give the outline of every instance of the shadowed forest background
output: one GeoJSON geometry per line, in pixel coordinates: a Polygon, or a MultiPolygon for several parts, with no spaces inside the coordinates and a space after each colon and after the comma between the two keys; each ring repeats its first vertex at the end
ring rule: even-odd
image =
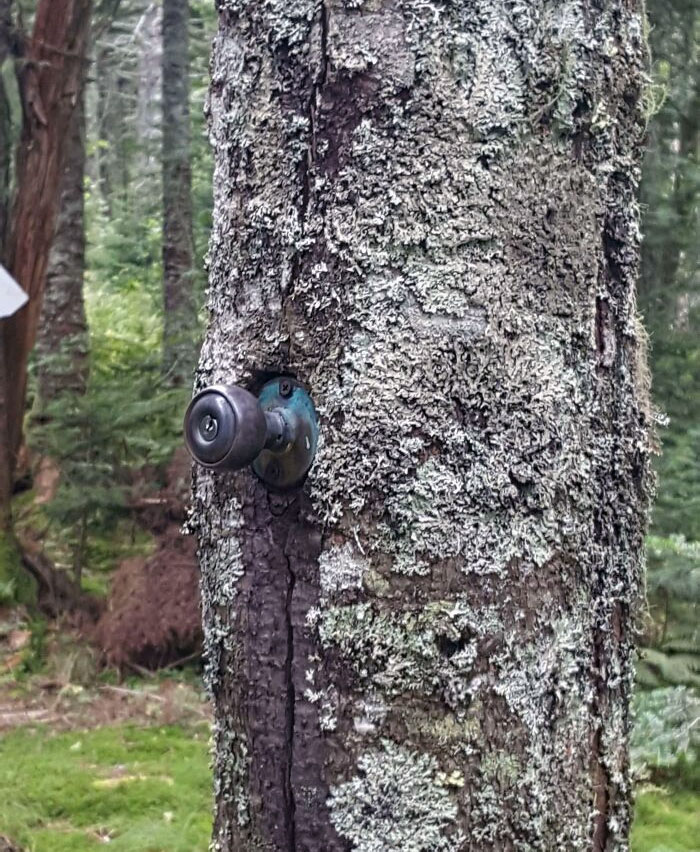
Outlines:
{"type": "MultiPolygon", "coordinates": [[[[199,680],[200,624],[194,543],[181,535],[189,486],[189,459],[182,449],[181,426],[203,323],[206,257],[211,211],[211,160],[204,118],[210,45],[217,22],[212,0],[164,3],[130,0],[102,0],[92,9],[84,89],[66,140],[56,235],[48,263],[44,305],[29,366],[24,436],[12,498],[12,521],[0,535],[0,832],[21,848],[51,851],[96,849],[107,840],[120,850],[206,850],[210,832],[209,711],[199,680]]],[[[700,183],[700,9],[694,0],[648,0],[653,76],[647,91],[649,124],[642,185],[644,241],[638,305],[649,334],[654,403],[658,412],[658,491],[648,543],[648,612],[642,629],[633,756],[639,786],[633,852],[698,850],[700,798],[697,752],[700,741],[700,638],[697,619],[700,596],[700,278],[698,274],[698,187],[700,183]]],[[[22,110],[16,75],[23,63],[11,41],[2,51],[0,99],[0,231],[9,231],[10,199],[18,174],[12,153],[21,136],[22,110]]],[[[37,2],[15,3],[13,25],[30,33],[37,2]]],[[[0,0],[0,25],[6,26],[11,3],[0,0]]]]}

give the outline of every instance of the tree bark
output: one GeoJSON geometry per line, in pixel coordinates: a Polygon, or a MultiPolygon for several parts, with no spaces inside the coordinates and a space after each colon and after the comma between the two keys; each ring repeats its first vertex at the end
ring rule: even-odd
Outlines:
{"type": "Polygon", "coordinates": [[[60,202],[55,234],[50,254],[42,312],[37,337],[37,375],[41,409],[64,393],[82,394],[85,388],[87,373],[88,333],[83,290],[85,263],[84,181],[86,160],[85,139],[85,94],[83,81],[69,126],[60,186],[60,202]]]}
{"type": "MultiPolygon", "coordinates": [[[[12,485],[6,411],[6,394],[7,374],[4,351],[4,331],[7,320],[0,318],[0,534],[8,531],[11,526],[10,504],[12,485]]],[[[11,127],[9,103],[2,75],[0,73],[0,263],[5,261],[5,245],[11,181],[10,177],[11,155],[11,127]]],[[[11,0],[0,0],[0,72],[6,59],[11,54],[12,40],[11,0]]]]}
{"type": "MultiPolygon", "coordinates": [[[[11,122],[10,107],[3,78],[0,73],[0,260],[4,258],[5,241],[10,190],[10,173],[12,144],[11,139],[11,122]]],[[[0,0],[0,72],[12,48],[12,29],[11,10],[12,0],[0,0]]]]}
{"type": "Polygon", "coordinates": [[[163,185],[163,217],[164,369],[176,385],[188,380],[194,367],[197,318],[193,286],[193,240],[191,182],[191,139],[189,105],[189,77],[188,0],[164,0],[162,29],[163,47],[162,99],[163,105],[162,171],[163,185]]]}
{"type": "Polygon", "coordinates": [[[631,795],[627,742],[636,615],[641,601],[643,540],[649,492],[649,421],[644,340],[634,309],[639,246],[637,186],[644,122],[640,96],[647,64],[642,2],[623,0],[444,3],[436,0],[307,0],[295,4],[219,1],[220,25],[214,48],[209,112],[216,163],[208,326],[195,385],[237,381],[255,390],[269,376],[289,373],[308,385],[321,414],[321,445],[304,488],[288,495],[271,495],[251,475],[196,471],[192,525],[198,533],[208,685],[215,701],[215,850],[398,850],[610,850],[627,848],[631,795]]]}
{"type": "Polygon", "coordinates": [[[27,42],[19,64],[20,87],[24,111],[23,126],[16,167],[16,194],[6,255],[8,269],[29,296],[29,303],[6,322],[3,339],[5,363],[9,374],[5,399],[10,458],[13,466],[21,442],[26,386],[28,356],[33,346],[41,310],[48,258],[54,232],[63,149],[82,76],[91,5],[90,0],[41,0],[36,10],[33,34],[27,42]]]}
{"type": "Polygon", "coordinates": [[[12,482],[6,410],[7,379],[8,380],[3,351],[4,337],[4,332],[6,320],[0,318],[0,534],[11,532],[11,508],[12,482]]]}

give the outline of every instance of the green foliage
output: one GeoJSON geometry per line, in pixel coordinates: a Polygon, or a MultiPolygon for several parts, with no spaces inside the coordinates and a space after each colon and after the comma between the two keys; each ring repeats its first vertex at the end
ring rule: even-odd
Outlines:
{"type": "Polygon", "coordinates": [[[652,534],[648,542],[649,558],[647,580],[650,617],[642,657],[638,666],[638,682],[649,689],[667,684],[700,684],[700,634],[698,628],[698,609],[700,602],[700,388],[700,245],[698,238],[698,194],[700,175],[700,6],[692,0],[649,0],[648,11],[654,75],[650,90],[656,108],[649,127],[649,144],[644,164],[641,191],[645,213],[643,223],[644,236],[639,301],[651,339],[651,361],[654,401],[668,418],[668,427],[661,429],[662,452],[657,461],[658,493],[653,512],[652,534]]]}
{"type": "Polygon", "coordinates": [[[21,668],[16,674],[23,675],[29,675],[37,673],[43,669],[45,659],[47,632],[47,622],[41,617],[37,617],[29,622],[30,638],[29,645],[24,651],[21,668]]]}
{"type": "Polygon", "coordinates": [[[664,90],[664,99],[650,124],[650,139],[643,170],[642,197],[645,213],[643,224],[644,237],[639,302],[652,340],[651,361],[655,401],[669,416],[669,427],[662,432],[663,452],[658,461],[659,490],[654,512],[654,528],[657,535],[684,534],[690,539],[700,541],[700,255],[698,200],[700,175],[700,6],[693,0],[649,0],[648,11],[651,26],[649,36],[654,65],[653,90],[664,90]]]}
{"type": "Polygon", "coordinates": [[[87,307],[90,330],[90,371],[85,394],[62,394],[45,406],[42,419],[30,427],[30,440],[34,450],[55,460],[62,473],[55,498],[44,507],[44,515],[53,528],[60,530],[72,553],[72,561],[78,575],[92,541],[114,525],[141,491],[155,490],[160,484],[158,472],[181,441],[181,420],[188,389],[172,389],[162,375],[159,346],[161,321],[152,296],[143,288],[130,285],[123,268],[115,271],[118,281],[97,282],[91,274],[87,290],[87,307]]]}
{"type": "MultiPolygon", "coordinates": [[[[139,58],[133,35],[146,6],[136,0],[122,3],[118,16],[104,36],[103,48],[114,77],[127,82],[112,91],[115,114],[106,114],[89,125],[88,150],[93,178],[86,181],[87,265],[85,296],[90,335],[89,376],[85,394],[65,393],[48,403],[30,424],[29,441],[34,451],[55,461],[62,473],[56,497],[42,510],[48,539],[61,539],[56,551],[70,550],[68,563],[80,577],[84,563],[93,569],[99,542],[108,539],[137,496],[160,487],[163,467],[181,441],[182,416],[191,388],[173,389],[162,371],[162,323],[161,194],[157,126],[138,139],[136,112],[126,93],[135,83],[139,58]],[[130,179],[126,187],[104,179],[105,174],[130,179]],[[99,138],[99,130],[109,131],[115,138],[99,138]]],[[[204,260],[211,224],[211,154],[205,131],[203,108],[208,81],[207,62],[216,14],[212,3],[196,0],[191,5],[191,88],[193,200],[196,255],[194,285],[201,304],[205,281],[204,260]]]]}
{"type": "Polygon", "coordinates": [[[700,686],[700,629],[698,619],[700,604],[700,543],[687,541],[680,535],[667,537],[650,536],[648,540],[648,560],[647,583],[649,602],[650,624],[645,638],[647,647],[643,649],[637,668],[637,680],[643,687],[652,688],[668,684],[684,684],[700,686]]]}
{"type": "MultiPolygon", "coordinates": [[[[652,353],[651,358],[655,398],[669,418],[668,426],[661,431],[663,450],[657,461],[659,487],[653,514],[654,529],[661,534],[683,533],[694,540],[700,540],[700,310],[696,308],[688,311],[689,330],[682,329],[669,325],[665,328],[652,328],[652,353]]],[[[700,287],[694,295],[700,306],[700,287]]],[[[677,300],[685,300],[685,295],[679,294],[677,300]]],[[[645,312],[648,323],[650,314],[648,308],[645,312]]]]}
{"type": "Polygon", "coordinates": [[[17,603],[22,604],[33,604],[36,596],[36,585],[26,570],[22,567],[19,552],[11,536],[4,532],[0,531],[0,605],[17,603]]]}
{"type": "Polygon", "coordinates": [[[84,852],[101,849],[109,841],[110,849],[137,852],[206,850],[211,827],[207,727],[186,728],[174,727],[140,728],[125,726],[58,734],[28,729],[18,729],[0,739],[0,827],[16,841],[34,852],[84,852]]]}
{"type": "Polygon", "coordinates": [[[216,6],[208,0],[190,0],[190,49],[191,69],[190,82],[191,88],[190,109],[192,121],[192,144],[191,148],[193,215],[195,250],[195,273],[198,277],[197,284],[199,294],[203,295],[206,278],[204,271],[212,219],[212,174],[213,164],[204,115],[204,107],[209,85],[209,58],[211,43],[216,27],[216,6]]]}
{"type": "Polygon", "coordinates": [[[634,774],[639,779],[647,779],[637,785],[635,817],[631,837],[631,852],[697,852],[700,833],[700,763],[697,758],[700,747],[700,730],[697,725],[700,714],[700,700],[694,690],[682,686],[637,692],[634,702],[635,722],[632,735],[631,754],[634,774]]]}
{"type": "Polygon", "coordinates": [[[691,764],[697,760],[700,743],[700,729],[697,724],[700,713],[700,700],[692,689],[682,686],[658,689],[649,692],[639,691],[634,700],[635,721],[631,744],[631,757],[636,776],[648,775],[651,770],[674,767],[679,761],[684,760],[691,764]]]}

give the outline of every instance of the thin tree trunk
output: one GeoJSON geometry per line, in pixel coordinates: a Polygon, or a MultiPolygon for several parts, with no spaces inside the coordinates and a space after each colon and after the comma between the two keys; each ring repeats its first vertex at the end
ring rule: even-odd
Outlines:
{"type": "Polygon", "coordinates": [[[132,55],[123,56],[110,44],[105,46],[98,43],[96,51],[97,103],[97,128],[100,139],[105,143],[97,152],[97,160],[101,194],[111,216],[126,210],[133,191],[131,184],[132,171],[130,162],[136,142],[128,117],[137,99],[136,71],[132,55]]]}
{"type": "Polygon", "coordinates": [[[85,144],[85,95],[83,82],[70,123],[61,178],[59,210],[53,244],[51,248],[41,319],[38,330],[37,339],[39,397],[42,409],[63,393],[78,394],[84,393],[87,373],[88,335],[83,289],[85,266],[84,180],[86,159],[85,144]]]}
{"type": "Polygon", "coordinates": [[[643,538],[650,479],[645,352],[635,310],[638,243],[637,177],[644,122],[640,104],[646,64],[641,1],[465,3],[308,1],[287,3],[220,2],[220,27],[213,56],[209,122],[216,158],[208,327],[196,385],[238,381],[254,389],[269,375],[290,373],[308,385],[321,413],[322,444],[303,490],[273,496],[250,474],[195,473],[193,523],[199,538],[208,686],[215,701],[215,850],[410,850],[416,852],[459,850],[625,850],[631,817],[628,742],[634,627],[641,596],[643,538]]]}
{"type": "Polygon", "coordinates": [[[191,375],[195,363],[196,309],[193,288],[193,233],[192,226],[190,117],[189,113],[188,0],[164,0],[162,29],[163,41],[163,73],[162,78],[163,124],[162,152],[163,182],[164,368],[176,384],[184,383],[191,375]]]}
{"type": "Polygon", "coordinates": [[[7,373],[5,366],[3,346],[6,320],[0,318],[0,535],[11,532],[11,507],[12,481],[6,411],[7,411],[6,403],[7,373]]]}
{"type": "Polygon", "coordinates": [[[63,149],[73,111],[80,89],[91,8],[91,0],[41,0],[36,10],[33,35],[27,42],[20,64],[20,88],[23,102],[24,118],[16,171],[17,190],[12,213],[12,222],[6,255],[8,268],[29,296],[28,304],[7,321],[4,333],[4,355],[8,377],[5,402],[11,464],[14,465],[22,434],[28,358],[34,342],[41,310],[48,258],[54,232],[63,149]]]}
{"type": "MultiPolygon", "coordinates": [[[[12,483],[6,408],[6,392],[7,374],[4,351],[4,337],[6,321],[0,317],[0,535],[11,529],[11,517],[10,506],[12,483]]],[[[10,107],[2,76],[0,73],[0,263],[5,261],[5,243],[10,192],[11,134],[10,107]]],[[[12,0],[0,0],[0,72],[11,51],[11,32],[12,28],[11,11],[12,0]]]]}
{"type": "MultiPolygon", "coordinates": [[[[0,73],[0,261],[4,256],[5,242],[10,191],[10,173],[12,145],[11,140],[11,120],[10,107],[3,78],[0,73]]],[[[0,0],[0,72],[11,51],[12,26],[11,13],[12,0],[0,0]]]]}

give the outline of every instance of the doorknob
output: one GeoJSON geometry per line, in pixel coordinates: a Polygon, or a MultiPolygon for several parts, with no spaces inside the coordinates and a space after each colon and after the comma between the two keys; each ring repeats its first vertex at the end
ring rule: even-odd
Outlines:
{"type": "Polygon", "coordinates": [[[270,488],[282,490],[293,488],[302,482],[313,461],[318,441],[318,417],[310,396],[300,383],[290,377],[282,377],[264,384],[258,397],[240,386],[219,384],[205,388],[192,399],[185,414],[184,431],[187,448],[196,462],[206,468],[216,470],[238,470],[251,465],[257,476],[270,488]]]}

